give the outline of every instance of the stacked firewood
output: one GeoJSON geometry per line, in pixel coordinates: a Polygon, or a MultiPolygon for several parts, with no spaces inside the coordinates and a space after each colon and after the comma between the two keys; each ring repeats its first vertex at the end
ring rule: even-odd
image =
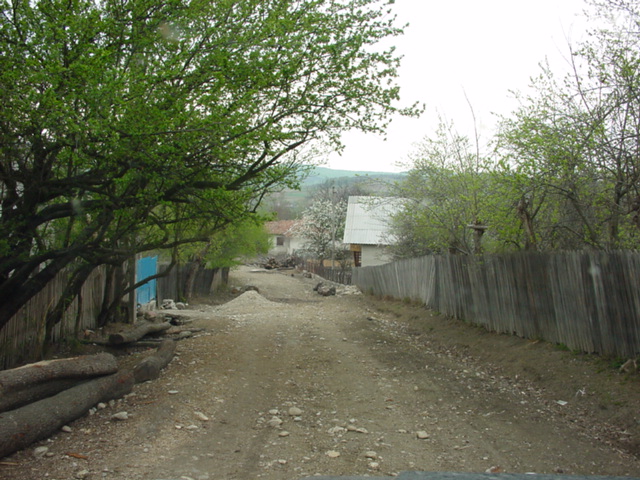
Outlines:
{"type": "MultiPolygon", "coordinates": [[[[167,338],[156,343],[157,349],[141,361],[131,370],[120,370],[114,355],[107,353],[44,361],[0,372],[0,458],[22,449],[37,441],[48,437],[64,425],[82,416],[98,403],[120,398],[132,391],[134,384],[157,378],[164,367],[172,360],[176,347],[176,341],[172,338],[167,338]]],[[[105,343],[112,346],[122,346],[137,344],[146,335],[166,332],[172,326],[169,322],[159,323],[143,322],[125,331],[111,335],[105,343]]]]}

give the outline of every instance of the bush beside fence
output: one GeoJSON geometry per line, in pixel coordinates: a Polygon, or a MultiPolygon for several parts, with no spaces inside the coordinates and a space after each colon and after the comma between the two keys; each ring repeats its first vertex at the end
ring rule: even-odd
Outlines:
{"type": "Polygon", "coordinates": [[[520,254],[478,257],[468,256],[431,256],[400,261],[379,266],[353,269],[353,283],[366,292],[420,301],[433,310],[480,325],[492,331],[517,335],[526,338],[539,339],[566,345],[569,349],[625,357],[634,357],[640,353],[640,252],[569,252],[552,254],[520,254]]]}

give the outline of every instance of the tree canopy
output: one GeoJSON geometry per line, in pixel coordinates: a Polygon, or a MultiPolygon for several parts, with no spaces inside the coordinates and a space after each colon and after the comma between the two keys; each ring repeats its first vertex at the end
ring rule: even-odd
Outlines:
{"type": "Polygon", "coordinates": [[[396,254],[403,256],[447,251],[444,247],[463,253],[478,251],[496,252],[524,250],[615,249],[636,248],[640,237],[640,19],[640,7],[637,2],[626,0],[589,0],[591,16],[597,20],[588,40],[578,45],[568,45],[571,72],[558,78],[546,64],[532,80],[529,94],[518,94],[519,106],[511,115],[502,117],[490,150],[480,153],[467,138],[442,129],[426,139],[415,153],[409,177],[400,186],[398,195],[407,199],[407,208],[394,219],[396,234],[403,242],[396,246],[396,254]],[[471,239],[477,242],[470,248],[471,239]]]}
{"type": "Polygon", "coordinates": [[[98,264],[117,264],[137,252],[208,240],[212,233],[251,214],[267,191],[296,184],[299,164],[296,153],[313,142],[324,141],[340,149],[340,135],[344,130],[383,131],[391,113],[416,114],[414,107],[398,108],[399,91],[395,81],[399,59],[393,50],[380,47],[379,42],[402,33],[387,5],[394,2],[370,0],[159,0],[109,0],[37,1],[1,0],[0,5],[0,263],[0,329],[18,309],[63,269],[69,274],[69,297],[85,275],[98,264]]]}

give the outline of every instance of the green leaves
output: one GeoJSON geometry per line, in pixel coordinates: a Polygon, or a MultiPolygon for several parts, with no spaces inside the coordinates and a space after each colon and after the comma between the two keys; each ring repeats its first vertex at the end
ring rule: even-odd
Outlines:
{"type": "Polygon", "coordinates": [[[321,140],[340,147],[340,133],[353,128],[381,132],[391,114],[416,115],[415,107],[397,107],[398,92],[395,80],[399,60],[392,50],[380,51],[379,41],[401,34],[384,5],[374,0],[249,0],[189,1],[177,0],[89,1],[40,0],[35,2],[13,1],[0,2],[0,192],[0,237],[7,243],[0,256],[0,299],[20,290],[12,307],[5,309],[5,318],[43,284],[28,284],[50,258],[58,258],[57,269],[79,257],[114,263],[135,252],[196,242],[250,216],[266,192],[296,184],[300,165],[294,152],[321,140]]]}

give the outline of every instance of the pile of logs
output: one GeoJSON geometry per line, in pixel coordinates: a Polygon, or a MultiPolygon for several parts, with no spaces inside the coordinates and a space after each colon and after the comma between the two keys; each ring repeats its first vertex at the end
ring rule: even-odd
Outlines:
{"type": "Polygon", "coordinates": [[[267,270],[276,269],[287,269],[296,268],[298,261],[297,257],[293,257],[279,258],[269,257],[260,265],[267,270]]]}
{"type": "MultiPolygon", "coordinates": [[[[111,354],[107,353],[44,361],[9,370],[0,371],[0,452],[0,458],[22,449],[39,440],[46,438],[68,423],[82,416],[98,403],[120,398],[132,391],[134,384],[157,378],[162,370],[173,358],[176,347],[175,339],[163,339],[156,351],[142,360],[131,370],[119,370],[116,358],[111,354]]],[[[171,327],[171,323],[157,323],[145,322],[129,330],[111,335],[106,344],[114,346],[133,344],[148,334],[165,332],[171,327]]]]}

